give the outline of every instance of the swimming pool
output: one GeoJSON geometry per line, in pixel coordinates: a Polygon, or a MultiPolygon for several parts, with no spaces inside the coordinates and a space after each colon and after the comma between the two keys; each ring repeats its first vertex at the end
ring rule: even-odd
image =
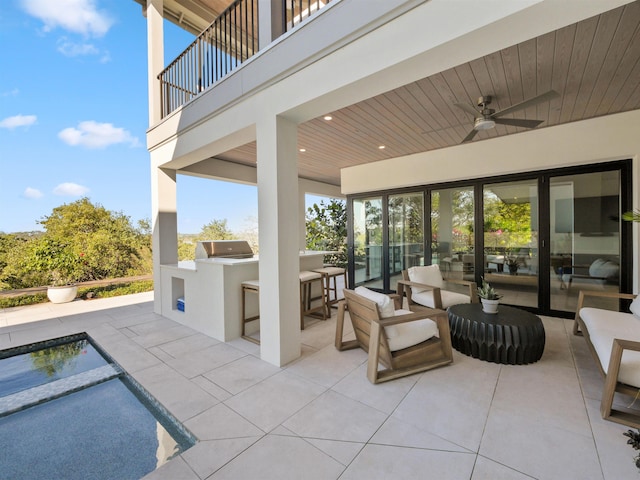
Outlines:
{"type": "Polygon", "coordinates": [[[193,445],[196,439],[112,359],[93,342],[86,333],[66,337],[0,351],[0,451],[2,455],[1,477],[5,479],[42,478],[87,479],[130,479],[139,478],[154,470],[193,445]]]}

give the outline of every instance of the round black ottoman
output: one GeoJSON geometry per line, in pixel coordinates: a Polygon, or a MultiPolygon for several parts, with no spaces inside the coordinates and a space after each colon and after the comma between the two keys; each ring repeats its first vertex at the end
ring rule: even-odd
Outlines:
{"type": "Polygon", "coordinates": [[[511,307],[499,305],[498,314],[488,314],[483,312],[481,303],[455,305],[448,308],[448,314],[453,348],[469,356],[491,362],[505,364],[526,364],[538,361],[543,353],[545,342],[545,332],[542,322],[539,317],[526,311],[511,307]]]}

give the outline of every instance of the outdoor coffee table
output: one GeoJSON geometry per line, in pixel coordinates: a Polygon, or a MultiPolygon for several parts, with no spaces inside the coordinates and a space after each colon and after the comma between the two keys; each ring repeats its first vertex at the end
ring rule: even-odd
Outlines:
{"type": "Polygon", "coordinates": [[[545,342],[545,333],[542,322],[539,317],[529,312],[515,308],[500,305],[497,314],[488,314],[483,312],[481,304],[477,303],[455,305],[448,308],[448,315],[451,333],[452,345],[458,351],[472,357],[491,362],[506,364],[526,364],[538,361],[543,353],[545,342]]]}

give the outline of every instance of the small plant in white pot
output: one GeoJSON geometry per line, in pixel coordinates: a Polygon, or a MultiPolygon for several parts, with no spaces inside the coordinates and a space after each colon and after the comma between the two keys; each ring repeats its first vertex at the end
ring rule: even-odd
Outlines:
{"type": "Polygon", "coordinates": [[[47,293],[49,300],[53,303],[64,303],[69,302],[75,299],[77,294],[76,280],[82,275],[82,254],[76,255],[69,246],[59,241],[49,239],[45,239],[37,244],[34,249],[31,261],[31,267],[36,271],[44,273],[49,282],[47,293]]]}
{"type": "Polygon", "coordinates": [[[498,309],[499,299],[502,298],[502,295],[497,293],[493,287],[489,283],[485,281],[483,276],[481,287],[478,287],[477,291],[478,297],[480,297],[482,304],[483,311],[486,313],[493,314],[497,313],[498,309]]]}

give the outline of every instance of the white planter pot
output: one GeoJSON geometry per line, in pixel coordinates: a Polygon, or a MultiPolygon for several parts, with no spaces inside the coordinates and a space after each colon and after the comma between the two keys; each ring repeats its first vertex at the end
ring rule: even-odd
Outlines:
{"type": "Polygon", "coordinates": [[[498,310],[499,300],[490,300],[481,298],[482,306],[484,312],[490,314],[496,314],[498,310]]]}
{"type": "Polygon", "coordinates": [[[56,287],[52,286],[48,287],[47,292],[47,296],[51,302],[56,304],[63,303],[71,302],[76,298],[77,294],[77,285],[67,285],[65,286],[60,286],[56,287]]]}

